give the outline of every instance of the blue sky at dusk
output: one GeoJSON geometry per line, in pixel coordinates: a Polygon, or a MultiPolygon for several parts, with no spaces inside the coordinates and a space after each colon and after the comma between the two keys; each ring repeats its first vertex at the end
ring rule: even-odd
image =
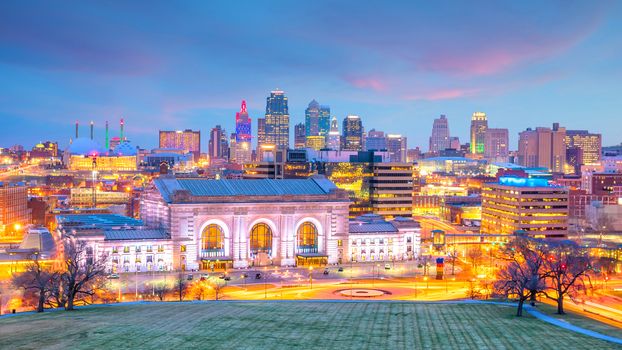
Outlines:
{"type": "Polygon", "coordinates": [[[126,134],[136,144],[146,148],[156,147],[158,129],[201,129],[205,152],[209,129],[220,123],[231,133],[241,100],[246,98],[256,135],[256,119],[264,113],[265,99],[271,89],[282,88],[289,98],[292,125],[304,120],[304,111],[311,98],[328,105],[340,121],[348,114],[360,115],[367,130],[373,128],[409,136],[409,147],[420,146],[426,151],[433,119],[442,114],[448,115],[451,133],[466,142],[471,112],[486,111],[490,126],[510,128],[511,148],[515,150],[518,132],[528,127],[547,126],[556,121],[570,129],[586,129],[602,133],[604,145],[622,143],[622,3],[599,1],[418,1],[334,1],[272,1],[268,2],[162,1],[1,1],[0,12],[0,147],[20,143],[29,148],[41,140],[57,140],[65,147],[72,136],[75,120],[81,120],[83,136],[88,133],[87,122],[95,120],[97,137],[102,142],[104,121],[109,120],[116,134],[119,118],[126,119],[126,134]]]}

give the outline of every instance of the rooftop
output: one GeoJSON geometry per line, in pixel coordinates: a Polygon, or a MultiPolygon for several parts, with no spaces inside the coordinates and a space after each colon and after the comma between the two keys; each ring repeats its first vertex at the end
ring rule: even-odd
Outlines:
{"type": "Polygon", "coordinates": [[[104,233],[105,240],[143,240],[166,239],[170,238],[164,230],[156,229],[132,229],[128,230],[105,230],[104,233]]]}
{"type": "Polygon", "coordinates": [[[193,196],[211,196],[220,197],[243,196],[273,196],[296,195],[325,195],[338,188],[330,181],[323,177],[314,177],[306,179],[283,179],[279,180],[269,179],[222,179],[218,180],[198,178],[166,178],[162,177],[154,180],[154,184],[166,201],[171,203],[173,192],[183,190],[187,191],[193,196]]]}
{"type": "Polygon", "coordinates": [[[116,214],[70,214],[68,215],[57,215],[56,220],[58,224],[66,228],[70,227],[73,228],[100,228],[98,229],[107,228],[129,226],[144,226],[143,221],[129,217],[116,214]]]}

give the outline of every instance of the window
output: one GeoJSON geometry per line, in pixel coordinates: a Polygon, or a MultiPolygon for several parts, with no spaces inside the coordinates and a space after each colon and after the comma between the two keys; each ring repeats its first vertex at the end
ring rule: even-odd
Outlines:
{"type": "Polygon", "coordinates": [[[250,236],[250,243],[251,253],[256,254],[262,252],[270,254],[272,247],[272,242],[273,234],[271,229],[266,223],[260,223],[253,226],[250,236]]]}
{"type": "Polygon", "coordinates": [[[301,253],[318,253],[318,232],[316,227],[313,223],[309,222],[305,222],[298,227],[297,235],[298,251],[301,253]]]}
{"type": "Polygon", "coordinates": [[[407,239],[407,243],[411,243],[412,241],[412,237],[408,236],[407,239]]]}
{"type": "Polygon", "coordinates": [[[151,255],[147,255],[146,258],[146,262],[149,263],[153,263],[153,256],[151,255]]]}
{"type": "Polygon", "coordinates": [[[141,251],[141,246],[136,246],[135,251],[136,253],[140,253],[141,251]]]}
{"type": "Polygon", "coordinates": [[[130,251],[130,247],[128,246],[124,246],[123,251],[125,253],[129,253],[130,251]]]}
{"type": "Polygon", "coordinates": [[[181,245],[180,247],[180,251],[182,252],[186,252],[186,245],[181,245]]]}
{"type": "Polygon", "coordinates": [[[219,225],[214,224],[210,224],[203,230],[202,235],[202,250],[220,250],[224,249],[224,233],[222,229],[219,225]]]}
{"type": "Polygon", "coordinates": [[[152,246],[150,245],[148,245],[146,250],[148,251],[146,252],[152,252],[152,246]]]}
{"type": "Polygon", "coordinates": [[[342,240],[337,240],[337,245],[338,247],[342,247],[343,245],[343,244],[342,240]]]}
{"type": "Polygon", "coordinates": [[[162,245],[158,245],[158,252],[164,252],[164,246],[162,245]]]}
{"type": "Polygon", "coordinates": [[[116,246],[112,248],[112,253],[114,254],[118,253],[118,246],[117,248],[116,246]]]}

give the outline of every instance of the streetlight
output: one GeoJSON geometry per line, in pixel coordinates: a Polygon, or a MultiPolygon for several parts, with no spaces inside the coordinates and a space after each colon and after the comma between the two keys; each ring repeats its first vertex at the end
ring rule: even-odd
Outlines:
{"type": "Polygon", "coordinates": [[[313,266],[309,266],[309,273],[310,287],[311,291],[312,289],[312,280],[313,282],[312,277],[313,266]]]}
{"type": "Polygon", "coordinates": [[[264,277],[263,275],[264,281],[264,298],[267,299],[267,285],[266,281],[267,275],[267,267],[264,267],[264,277]]]}
{"type": "Polygon", "coordinates": [[[428,291],[429,287],[429,285],[428,276],[424,276],[424,280],[426,283],[426,292],[428,291]]]}

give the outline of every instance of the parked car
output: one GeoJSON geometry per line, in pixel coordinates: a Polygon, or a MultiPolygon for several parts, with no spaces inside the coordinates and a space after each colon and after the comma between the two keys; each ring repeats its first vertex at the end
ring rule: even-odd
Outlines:
{"type": "Polygon", "coordinates": [[[343,267],[339,267],[338,270],[338,272],[343,272],[344,271],[343,267]]]}
{"type": "Polygon", "coordinates": [[[261,279],[262,278],[261,273],[256,273],[255,278],[256,279],[261,279]]]}
{"type": "Polygon", "coordinates": [[[327,267],[323,272],[324,275],[328,275],[329,273],[329,271],[327,267]]]}
{"type": "Polygon", "coordinates": [[[231,277],[229,276],[224,276],[224,280],[226,281],[230,281],[231,279],[231,277]]]}
{"type": "Polygon", "coordinates": [[[387,264],[389,263],[385,264],[384,268],[386,269],[384,270],[390,270],[391,268],[391,264],[387,264]]]}
{"type": "Polygon", "coordinates": [[[119,275],[115,273],[112,273],[108,275],[108,279],[119,279],[119,275]]]}
{"type": "Polygon", "coordinates": [[[193,275],[192,274],[188,274],[187,276],[187,280],[189,281],[193,280],[193,275]]]}
{"type": "Polygon", "coordinates": [[[209,279],[209,275],[207,274],[202,274],[200,278],[201,282],[202,281],[209,279]]]}

